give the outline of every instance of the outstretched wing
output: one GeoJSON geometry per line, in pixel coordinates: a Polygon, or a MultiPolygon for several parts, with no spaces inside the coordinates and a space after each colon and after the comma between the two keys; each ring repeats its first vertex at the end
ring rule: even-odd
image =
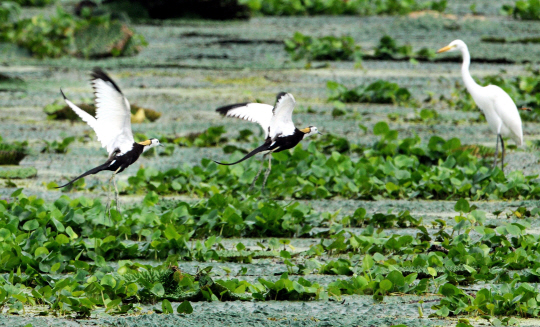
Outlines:
{"type": "Polygon", "coordinates": [[[131,128],[131,119],[130,104],[114,81],[100,68],[94,68],[91,74],[92,78],[91,82],[95,93],[96,117],[97,123],[94,129],[97,135],[98,139],[107,150],[109,154],[113,153],[116,149],[120,149],[120,153],[122,154],[132,149],[134,139],[131,128]]]}
{"type": "Polygon", "coordinates": [[[271,105],[258,103],[242,103],[225,106],[215,110],[225,116],[238,118],[249,121],[258,123],[261,126],[265,133],[265,138],[268,137],[270,124],[273,116],[273,108],[271,105]]]}
{"type": "Polygon", "coordinates": [[[273,110],[273,115],[272,120],[270,124],[270,131],[271,129],[270,137],[275,138],[273,137],[281,135],[286,136],[294,134],[296,128],[292,120],[292,113],[295,106],[295,100],[293,96],[289,93],[285,93],[277,99],[276,105],[273,110]]]}
{"type": "Polygon", "coordinates": [[[489,85],[485,88],[490,92],[495,112],[503,122],[504,127],[509,130],[509,135],[515,142],[519,146],[523,144],[522,122],[517,107],[512,99],[504,90],[497,86],[493,85],[489,85]]]}

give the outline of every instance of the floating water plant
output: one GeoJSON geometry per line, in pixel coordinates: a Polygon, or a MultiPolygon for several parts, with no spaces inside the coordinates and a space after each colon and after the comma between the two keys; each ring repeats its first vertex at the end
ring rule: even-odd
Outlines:
{"type": "Polygon", "coordinates": [[[379,80],[366,86],[363,85],[350,89],[343,85],[333,81],[327,81],[327,87],[329,94],[328,101],[340,101],[346,103],[369,103],[392,104],[404,104],[411,103],[412,99],[412,95],[408,89],[399,86],[398,84],[382,80],[379,80]]]}
{"type": "Polygon", "coordinates": [[[58,7],[56,15],[46,19],[43,15],[23,19],[5,25],[0,32],[0,40],[14,43],[30,51],[32,55],[38,58],[50,57],[55,58],[67,55],[87,57],[127,56],[137,54],[146,44],[143,37],[137,34],[126,24],[118,21],[112,20],[107,16],[77,18],[58,7]]]}
{"type": "Polygon", "coordinates": [[[0,165],[18,165],[20,161],[24,159],[28,153],[27,146],[27,142],[10,144],[8,143],[3,143],[0,137],[0,165]]]}
{"type": "Polygon", "coordinates": [[[37,169],[33,167],[17,167],[19,166],[13,167],[8,166],[4,167],[0,167],[0,178],[5,179],[23,179],[35,177],[37,174],[37,169]]]}
{"type": "MultiPolygon", "coordinates": [[[[60,120],[80,121],[80,118],[62,101],[61,103],[60,101],[45,106],[44,111],[49,117],[49,119],[60,120]]],[[[132,123],[142,123],[148,121],[153,122],[161,117],[161,113],[149,108],[143,108],[135,104],[131,104],[132,123]]],[[[95,117],[96,112],[94,104],[80,103],[82,104],[78,104],[79,108],[80,108],[91,115],[95,117]]]]}
{"type": "Polygon", "coordinates": [[[361,56],[360,47],[356,45],[353,38],[349,36],[336,37],[332,36],[327,36],[318,38],[305,35],[299,32],[296,32],[293,37],[284,41],[285,45],[285,49],[291,56],[293,60],[305,59],[309,61],[316,60],[330,60],[334,61],[349,60],[361,60],[361,56]]]}

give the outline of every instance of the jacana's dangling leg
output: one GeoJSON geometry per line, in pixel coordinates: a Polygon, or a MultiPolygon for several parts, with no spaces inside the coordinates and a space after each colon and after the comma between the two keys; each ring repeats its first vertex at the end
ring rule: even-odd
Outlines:
{"type": "Polygon", "coordinates": [[[119,207],[119,194],[116,182],[116,173],[114,173],[113,176],[113,182],[115,190],[115,193],[116,209],[119,213],[120,212],[119,207]]]}
{"type": "Polygon", "coordinates": [[[119,167],[113,174],[113,181],[115,189],[115,195],[116,205],[116,209],[119,213],[120,212],[119,205],[119,194],[116,182],[116,174],[120,171],[122,167],[119,167]]]}
{"type": "Polygon", "coordinates": [[[108,184],[107,201],[106,208],[106,212],[109,218],[110,223],[111,221],[110,222],[111,217],[110,212],[112,198],[111,200],[111,191],[112,193],[111,187],[111,183],[115,175],[114,176],[114,172],[109,180],[108,184]]]}
{"type": "Polygon", "coordinates": [[[505,149],[505,145],[502,137],[499,133],[500,142],[501,140],[502,151],[501,168],[504,172],[504,165],[505,149]]]}
{"type": "Polygon", "coordinates": [[[261,190],[261,194],[264,191],[265,185],[267,181],[269,175],[271,171],[271,162],[272,156],[270,152],[269,155],[269,165],[267,171],[265,173],[264,179],[261,190]]]}
{"type": "Polygon", "coordinates": [[[498,152],[499,138],[499,134],[497,134],[497,139],[495,152],[494,161],[492,168],[493,169],[497,166],[498,152]]]}
{"type": "Polygon", "coordinates": [[[260,168],[255,177],[248,190],[249,193],[253,188],[261,173],[264,167],[264,164],[265,158],[267,155],[268,154],[264,154],[262,158],[260,168]]]}

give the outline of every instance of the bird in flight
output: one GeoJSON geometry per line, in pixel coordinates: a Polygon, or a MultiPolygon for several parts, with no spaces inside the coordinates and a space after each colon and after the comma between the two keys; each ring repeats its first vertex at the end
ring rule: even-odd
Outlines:
{"type": "Polygon", "coordinates": [[[502,89],[495,85],[482,86],[477,84],[469,73],[470,60],[470,56],[467,45],[462,40],[454,40],[449,45],[438,50],[437,53],[456,51],[460,51],[463,58],[463,62],[461,70],[463,82],[477,105],[483,113],[491,129],[497,136],[495,155],[493,166],[494,169],[497,164],[499,141],[500,139],[502,151],[501,168],[504,169],[504,164],[505,148],[502,136],[510,136],[518,146],[523,144],[522,122],[516,106],[511,97],[502,89]]]}
{"type": "MultiPolygon", "coordinates": [[[[265,142],[241,159],[233,163],[223,163],[215,161],[219,165],[232,165],[237,164],[253,156],[258,153],[264,153],[260,168],[253,181],[250,187],[251,190],[261,173],[263,168],[265,157],[273,152],[280,152],[294,147],[307,136],[317,134],[321,134],[316,127],[312,126],[301,129],[296,128],[292,120],[292,113],[295,106],[295,98],[289,93],[281,92],[276,97],[276,102],[274,106],[260,103],[244,103],[228,105],[215,110],[226,117],[233,117],[257,123],[260,125],[265,133],[265,142]]],[[[269,159],[269,166],[266,172],[262,186],[263,190],[271,170],[271,160],[272,156],[270,154],[269,159]]]]}
{"type": "Polygon", "coordinates": [[[92,116],[67,99],[62,90],[60,90],[65,101],[70,108],[85,122],[95,131],[97,138],[108,152],[109,156],[105,163],[86,172],[58,188],[63,188],[88,175],[97,173],[106,170],[113,171],[111,179],[114,183],[116,194],[116,204],[118,208],[118,191],[116,186],[115,175],[121,172],[135,162],[142,153],[155,146],[162,146],[158,139],[153,138],[139,143],[135,142],[132,132],[131,125],[131,117],[130,104],[116,83],[100,68],[94,68],[91,74],[91,82],[95,95],[96,117],[92,116]]]}

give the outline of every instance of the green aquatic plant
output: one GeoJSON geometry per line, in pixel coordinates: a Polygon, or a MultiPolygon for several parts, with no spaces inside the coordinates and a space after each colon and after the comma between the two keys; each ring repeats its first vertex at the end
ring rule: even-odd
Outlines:
{"type": "Polygon", "coordinates": [[[540,20],[540,0],[516,0],[513,5],[503,5],[501,10],[508,15],[512,16],[517,19],[526,20],[540,20]]]}
{"type": "Polygon", "coordinates": [[[308,1],[304,0],[242,0],[241,2],[247,4],[253,12],[271,16],[290,16],[313,15],[358,15],[362,16],[379,15],[406,15],[413,11],[430,9],[442,12],[446,9],[447,1],[445,0],[422,1],[414,0],[352,0],[348,1],[334,0],[329,1],[319,0],[308,1]]]}
{"type": "Polygon", "coordinates": [[[432,60],[435,58],[436,54],[434,50],[427,48],[423,48],[414,53],[412,46],[408,45],[398,45],[396,40],[389,36],[385,34],[380,40],[378,45],[376,46],[373,57],[374,59],[383,60],[400,60],[404,59],[415,60],[432,60]]]}
{"type": "Polygon", "coordinates": [[[64,154],[68,152],[69,150],[69,145],[75,141],[75,137],[67,137],[63,139],[60,142],[55,140],[51,142],[44,140],[43,141],[45,142],[45,146],[41,151],[41,153],[53,153],[64,154]]]}
{"type": "Polygon", "coordinates": [[[18,165],[20,161],[21,161],[28,155],[27,142],[21,142],[7,143],[3,142],[2,136],[0,139],[0,165],[18,165]]]}
{"type": "Polygon", "coordinates": [[[412,95],[408,89],[401,87],[398,84],[382,80],[379,80],[366,86],[362,85],[350,89],[345,86],[334,81],[327,81],[327,87],[329,94],[328,101],[338,101],[346,103],[369,103],[392,104],[409,104],[413,103],[412,95]]]}
{"type": "Polygon", "coordinates": [[[55,15],[48,18],[41,15],[16,21],[5,26],[0,33],[0,39],[4,41],[14,43],[30,51],[33,56],[40,58],[57,58],[66,55],[89,57],[98,57],[128,55],[137,54],[146,43],[142,37],[136,34],[124,23],[112,20],[108,16],[80,18],[75,17],[58,7],[55,15]]]}
{"type": "MultiPolygon", "coordinates": [[[[275,198],[322,199],[337,196],[362,199],[402,198],[445,199],[468,197],[473,199],[530,198],[537,198],[540,193],[540,184],[535,180],[536,176],[525,176],[518,170],[505,175],[500,169],[489,169],[486,162],[471,153],[472,149],[462,146],[458,139],[447,140],[435,135],[425,144],[417,137],[399,140],[397,131],[391,130],[385,122],[378,122],[372,131],[381,139],[363,150],[363,156],[355,160],[345,153],[333,152],[327,156],[317,146],[317,142],[313,142],[305,149],[298,147],[291,151],[274,154],[274,162],[266,190],[275,198]]],[[[260,164],[255,160],[232,166],[219,166],[208,159],[203,159],[200,165],[179,167],[165,171],[159,171],[152,168],[140,169],[135,176],[130,177],[124,192],[133,194],[154,191],[160,194],[189,194],[205,197],[218,193],[237,196],[244,195],[260,164]]],[[[237,151],[231,160],[245,155],[237,151]]]]}
{"type": "Polygon", "coordinates": [[[326,36],[318,38],[305,35],[299,32],[296,32],[293,37],[284,41],[285,46],[285,50],[289,53],[293,60],[305,59],[309,61],[318,60],[330,60],[334,61],[349,60],[361,61],[361,55],[360,46],[356,45],[353,38],[349,36],[336,37],[332,36],[326,36]]]}
{"type": "Polygon", "coordinates": [[[10,0],[22,6],[30,6],[43,7],[48,5],[53,4],[57,1],[55,0],[10,0]]]}
{"type": "Polygon", "coordinates": [[[37,169],[33,167],[7,167],[5,168],[0,168],[0,178],[7,179],[23,179],[35,177],[37,174],[37,169]]]}

